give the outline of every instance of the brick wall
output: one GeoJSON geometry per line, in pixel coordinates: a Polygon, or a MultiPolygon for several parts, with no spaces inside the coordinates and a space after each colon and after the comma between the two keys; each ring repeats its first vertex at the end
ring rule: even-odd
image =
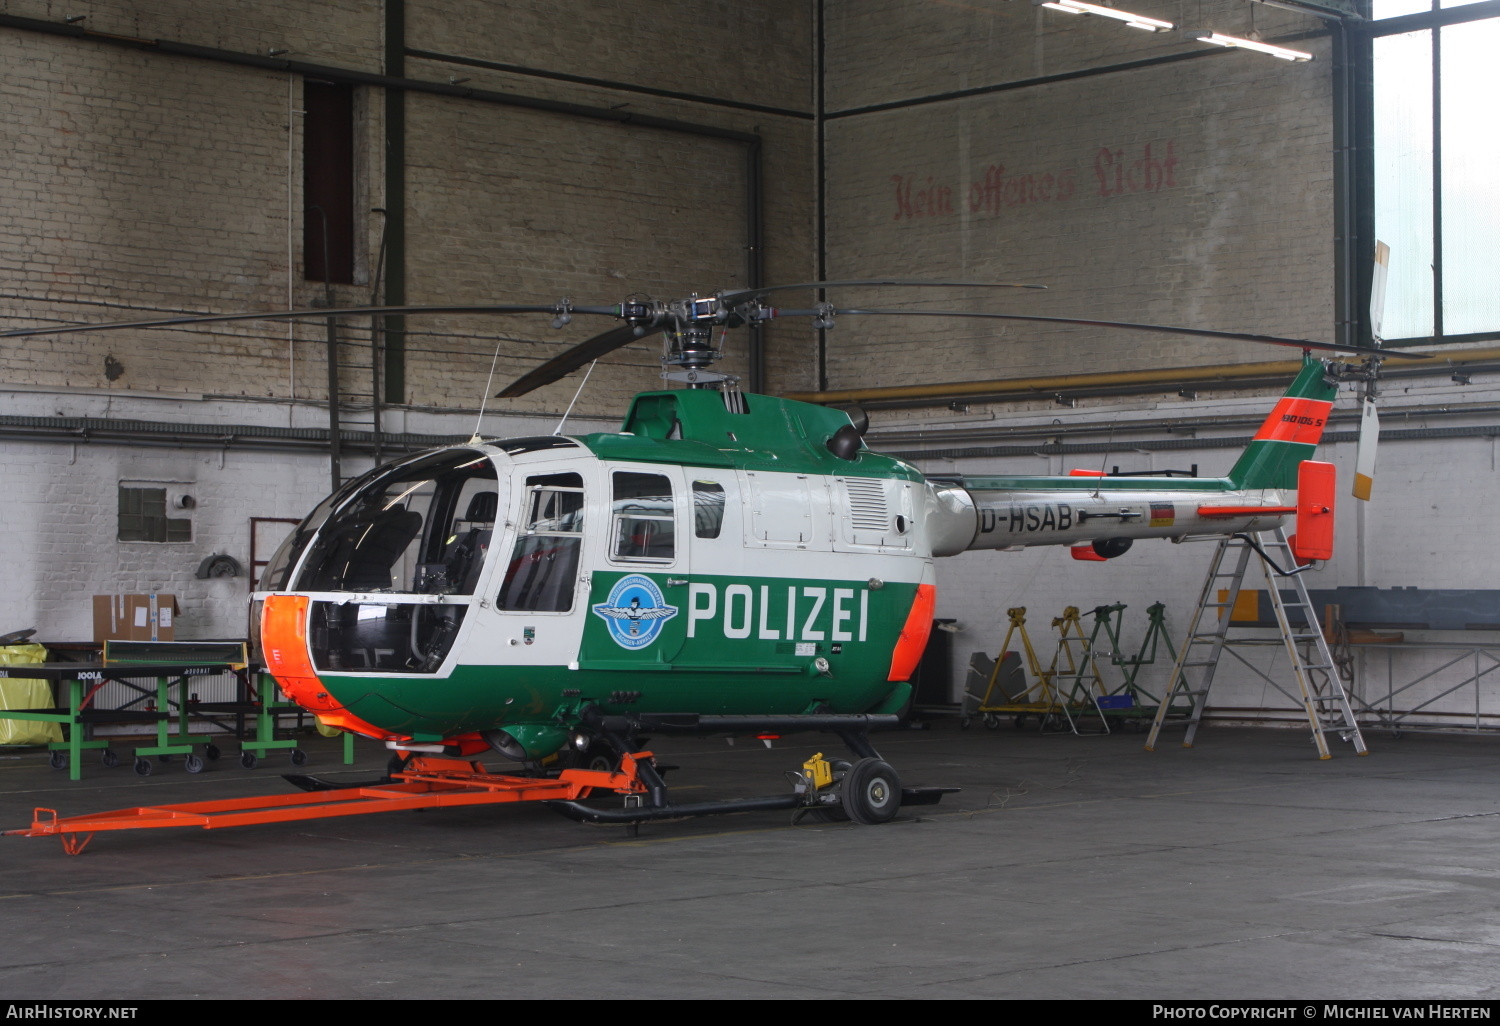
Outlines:
{"type": "MultiPolygon", "coordinates": [[[[831,277],[903,275],[1045,282],[1047,294],[927,295],[928,303],[1323,337],[1332,335],[1331,115],[1327,43],[1305,40],[1319,60],[1297,65],[1192,44],[1192,28],[1278,36],[1317,28],[1312,19],[1242,2],[1139,3],[1140,12],[1184,23],[1183,33],[1153,35],[1022,5],[830,0],[827,4],[827,263],[831,277]],[[933,96],[995,83],[1016,87],[966,99],[933,96]],[[1201,51],[1204,55],[1108,72],[1109,67],[1201,51]]],[[[300,80],[286,74],[0,28],[8,116],[0,129],[10,159],[0,171],[0,315],[7,324],[120,319],[156,313],[307,305],[323,288],[301,280],[300,80]]],[[[614,302],[635,292],[664,297],[744,282],[744,149],[738,142],[416,93],[408,97],[408,298],[414,302],[614,302]]],[[[806,3],[631,0],[576,3],[408,2],[408,44],[416,50],[545,72],[547,76],[411,55],[408,76],[761,134],[763,139],[767,281],[810,280],[817,265],[813,123],[813,7],[806,3]]],[[[247,516],[300,516],[326,491],[327,461],[315,456],[4,442],[0,462],[13,497],[0,551],[13,583],[0,598],[0,630],[36,624],[52,637],[83,637],[92,592],[161,589],[183,596],[185,636],[238,633],[244,581],[192,579],[201,557],[221,550],[248,561],[247,516]],[[115,541],[115,488],[121,479],[188,483],[197,490],[193,542],[175,546],[115,541]]],[[[324,425],[323,327],[260,324],[34,340],[0,347],[0,384],[41,390],[0,393],[5,412],[324,425]]],[[[829,384],[835,388],[1268,359],[1225,344],[1079,328],[847,318],[829,336],[829,384]]],[[[1376,505],[1340,513],[1341,553],[1321,575],[1331,584],[1487,587],[1483,512],[1496,487],[1493,443],[1467,439],[1387,445],[1376,505]]],[[[80,13],[97,30],[380,72],[384,6],[374,0],[87,2],[0,0],[0,13],[57,21],[80,13]]],[[[1138,631],[1146,604],[1165,599],[1179,631],[1208,550],[1146,542],[1118,562],[1080,565],[1060,550],[968,554],[943,562],[940,614],[969,623],[958,652],[998,644],[1007,605],[1032,605],[1043,624],[1068,604],[1130,603],[1138,631]]],[[[467,431],[498,345],[497,382],[608,325],[582,319],[556,333],[542,319],[495,322],[435,318],[411,324],[407,407],[388,412],[389,429],[467,431]]],[[[580,408],[606,424],[634,390],[656,384],[658,344],[632,345],[601,363],[580,408]]],[[[803,322],[767,328],[769,390],[802,390],[817,384],[816,334],[803,322]]],[[[385,206],[383,94],[358,90],[357,206],[385,206]]],[[[974,407],[972,417],[1110,420],[1157,399],[1088,402],[1073,412],[1040,403],[974,407]]],[[[498,408],[498,421],[550,431],[578,375],[498,408]]],[[[336,290],[342,304],[365,301],[382,223],[372,214],[359,222],[356,284],[336,290]]],[[[363,336],[350,326],[342,391],[369,392],[363,336]]],[[[1060,462],[1026,458],[935,469],[1065,471],[1060,462]]],[[[920,410],[876,417],[941,430],[942,418],[920,410]]],[[[913,300],[909,294],[855,293],[834,299],[861,305],[913,300]]],[[[1223,410],[1218,400],[1162,402],[1164,412],[1223,410]]],[[[1228,450],[1194,456],[1212,474],[1233,460],[1228,450]]],[[[744,369],[743,334],[730,337],[729,370],[744,369]]],[[[1353,447],[1334,447],[1328,455],[1346,471],[1353,447]]]]}
{"type": "MultiPolygon", "coordinates": [[[[302,280],[302,81],[297,75],[0,27],[6,113],[0,138],[11,158],[0,172],[0,319],[16,326],[312,305],[324,286],[302,280]]],[[[613,304],[634,293],[666,298],[746,284],[746,147],[739,142],[413,92],[407,99],[408,301],[613,304]]],[[[406,4],[410,48],[604,82],[596,85],[410,55],[404,74],[440,84],[464,77],[470,86],[762,135],[766,274],[783,281],[812,277],[811,127],[812,108],[809,5],[633,1],[596,6],[426,2],[406,4]]],[[[62,639],[87,636],[89,594],[125,590],[175,591],[184,601],[181,637],[240,633],[245,580],[194,580],[202,557],[224,551],[248,564],[248,516],[302,516],[328,489],[327,459],[320,456],[5,442],[0,465],[13,496],[0,548],[12,584],[0,598],[0,621],[62,639]],[[116,541],[116,488],[121,480],[178,482],[195,490],[194,542],[167,545],[116,541]]],[[[38,338],[0,346],[0,410],[9,414],[114,416],[230,424],[253,421],[326,427],[327,381],[323,324],[256,323],[38,338]]],[[[384,4],[373,0],[316,3],[163,0],[159,3],[4,1],[0,13],[55,22],[83,14],[79,27],[116,36],[173,41],[367,72],[384,71],[384,4]]],[[[524,320],[411,319],[405,408],[387,410],[386,429],[466,434],[495,361],[495,388],[613,321],[581,318],[561,333],[539,316],[524,320]]],[[[356,284],[334,288],[339,305],[368,303],[383,224],[368,208],[385,206],[384,93],[356,89],[356,284]]],[[[659,385],[659,339],[607,358],[574,412],[577,429],[613,426],[633,391],[659,385]]],[[[485,430],[550,432],[582,375],[518,400],[491,403],[485,430]]],[[[371,392],[368,322],[344,324],[340,393],[355,400],[371,392]]],[[[773,345],[766,364],[778,387],[809,386],[805,360],[773,345]]],[[[729,337],[727,370],[745,372],[744,332],[729,337]]],[[[360,427],[369,415],[351,406],[345,423],[360,427]]]]}
{"type": "MultiPolygon", "coordinates": [[[[7,28],[0,30],[0,56],[10,70],[3,141],[13,156],[0,178],[1,314],[17,325],[310,305],[324,286],[302,281],[301,79],[283,73],[7,28]]],[[[632,293],[671,297],[746,283],[746,145],[737,142],[413,92],[407,102],[408,302],[616,302],[632,293]]],[[[784,278],[810,278],[810,23],[806,4],[637,3],[589,6],[548,5],[407,3],[408,46],[415,50],[537,70],[536,76],[411,55],[405,74],[441,85],[462,77],[468,86],[763,135],[765,141],[765,265],[784,278]],[[595,85],[550,76],[603,80],[595,85]]],[[[0,349],[0,382],[322,399],[327,392],[322,325],[258,324],[61,337],[0,349]]],[[[82,28],[118,35],[174,41],[374,73],[384,70],[384,4],[368,0],[314,5],[207,2],[57,4],[11,0],[3,13],[56,22],[82,13],[82,28]]],[[[532,319],[413,321],[405,400],[418,405],[474,405],[500,341],[499,382],[612,323],[582,318],[564,333],[532,319]]],[[[356,284],[335,289],[340,306],[367,302],[384,223],[368,208],[384,206],[384,95],[363,87],[356,94],[356,284]]],[[[644,344],[611,358],[593,383],[599,404],[619,410],[634,390],[658,384],[658,345],[644,344]]],[[[347,396],[369,394],[368,356],[349,348],[340,387],[347,396]]],[[[562,383],[508,407],[553,411],[567,404],[575,384],[562,383]]],[[[731,338],[729,371],[745,372],[744,341],[731,338]]],[[[796,364],[778,356],[767,361],[776,374],[796,364]]]]}
{"type": "MultiPolygon", "coordinates": [[[[1046,284],[1049,292],[934,296],[964,309],[1149,322],[1326,339],[1332,336],[1332,213],[1329,63],[1321,40],[1306,43],[1321,59],[1299,65],[1183,41],[1183,33],[1150,35],[1098,18],[1082,19],[1014,4],[981,10],[876,4],[835,4],[832,69],[840,70],[828,125],[829,257],[832,278],[890,274],[1046,284]],[[1202,56],[1137,68],[1024,84],[1028,80],[1189,52],[1202,56]],[[1010,82],[1018,88],[962,99],[925,99],[943,91],[1010,82]],[[866,104],[913,101],[898,109],[841,115],[866,104]]],[[[1068,372],[1265,360],[1268,354],[1227,343],[1105,329],[1001,322],[851,321],[832,337],[829,387],[955,381],[1068,372]]],[[[1177,5],[1159,5],[1170,19],[1177,5]]]]}

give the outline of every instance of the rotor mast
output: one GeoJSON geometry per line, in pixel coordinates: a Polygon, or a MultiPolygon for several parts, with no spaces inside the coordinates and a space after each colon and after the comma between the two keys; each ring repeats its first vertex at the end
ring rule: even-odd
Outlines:
{"type": "Polygon", "coordinates": [[[739,382],[736,376],[708,370],[712,364],[723,358],[724,353],[714,345],[714,329],[726,330],[733,321],[736,325],[759,319],[759,304],[752,301],[740,310],[733,310],[717,296],[702,297],[693,292],[688,299],[659,305],[660,315],[668,322],[666,352],[662,358],[664,379],[682,383],[693,389],[732,389],[739,382]]]}

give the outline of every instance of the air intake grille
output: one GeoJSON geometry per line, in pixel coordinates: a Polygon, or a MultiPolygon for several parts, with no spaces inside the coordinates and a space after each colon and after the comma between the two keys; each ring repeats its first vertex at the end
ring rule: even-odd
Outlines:
{"type": "Polygon", "coordinates": [[[851,524],[855,530],[867,530],[885,533],[889,526],[889,515],[883,481],[873,479],[856,478],[844,480],[851,524]]]}

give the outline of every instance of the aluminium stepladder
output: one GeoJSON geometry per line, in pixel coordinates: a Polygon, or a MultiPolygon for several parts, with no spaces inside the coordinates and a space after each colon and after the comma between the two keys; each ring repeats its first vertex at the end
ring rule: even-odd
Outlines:
{"type": "Polygon", "coordinates": [[[1211,563],[1186,637],[1144,747],[1152,752],[1164,725],[1185,725],[1184,747],[1191,747],[1231,625],[1231,614],[1239,595],[1250,560],[1257,557],[1266,578],[1268,595],[1298,685],[1296,695],[1262,673],[1262,677],[1305,710],[1320,760],[1331,758],[1326,736],[1333,733],[1352,743],[1358,755],[1369,754],[1327,641],[1312,610],[1310,596],[1300,574],[1282,575],[1277,566],[1295,566],[1295,559],[1283,528],[1227,537],[1220,542],[1211,563]],[[1288,583],[1294,594],[1290,601],[1280,591],[1288,583]],[[1293,624],[1289,611],[1301,614],[1302,624],[1293,624]],[[1203,616],[1211,609],[1216,615],[1205,625],[1203,616]]]}

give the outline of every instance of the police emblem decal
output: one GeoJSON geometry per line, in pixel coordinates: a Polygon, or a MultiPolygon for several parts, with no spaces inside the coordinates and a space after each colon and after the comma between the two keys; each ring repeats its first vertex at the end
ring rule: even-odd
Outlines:
{"type": "Polygon", "coordinates": [[[630,650],[641,649],[651,644],[660,633],[665,622],[678,614],[678,607],[667,605],[660,590],[650,578],[637,574],[631,574],[622,578],[613,585],[605,603],[592,606],[592,612],[605,621],[612,639],[621,647],[630,650]]]}

